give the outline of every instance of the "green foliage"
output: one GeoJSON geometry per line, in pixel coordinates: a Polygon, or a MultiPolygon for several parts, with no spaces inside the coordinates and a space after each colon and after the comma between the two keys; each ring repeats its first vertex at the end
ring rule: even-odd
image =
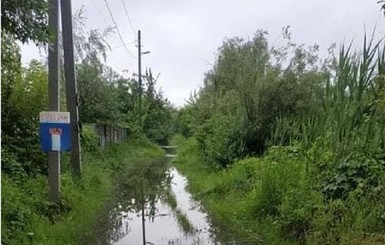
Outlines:
{"type": "Polygon", "coordinates": [[[17,0],[2,0],[1,17],[1,24],[2,32],[7,32],[11,34],[14,38],[24,43],[30,41],[38,43],[44,43],[48,42],[49,37],[48,20],[47,16],[48,14],[48,1],[44,0],[33,0],[29,1],[17,0]]]}
{"type": "Polygon", "coordinates": [[[319,110],[321,103],[320,97],[323,92],[322,88],[325,74],[320,68],[317,53],[319,47],[315,45],[306,49],[303,45],[292,44],[288,27],[283,32],[283,37],[286,44],[281,47],[268,47],[266,32],[258,31],[252,39],[247,41],[240,38],[227,39],[219,49],[215,65],[205,76],[203,88],[192,99],[190,104],[186,107],[181,109],[177,118],[179,131],[186,136],[192,135],[197,138],[203,153],[210,163],[226,166],[232,163],[237,159],[250,155],[263,154],[271,138],[271,133],[275,128],[277,118],[284,118],[288,120],[294,120],[319,110]]]}
{"type": "MultiPolygon", "coordinates": [[[[161,150],[147,141],[132,141],[128,143],[113,147],[102,153],[92,152],[86,152],[83,159],[84,167],[83,176],[79,183],[74,182],[69,171],[64,170],[61,177],[61,203],[57,205],[48,201],[48,189],[46,177],[41,175],[26,178],[20,183],[11,176],[2,172],[2,244],[43,244],[76,244],[82,239],[90,235],[93,231],[96,220],[96,216],[101,210],[114,187],[115,180],[121,173],[123,169],[135,163],[159,157],[163,154],[161,150]]],[[[62,162],[63,166],[69,163],[62,162]]]]}
{"type": "Polygon", "coordinates": [[[26,177],[27,173],[22,164],[18,161],[17,156],[16,156],[7,149],[3,147],[2,146],[1,153],[2,172],[6,173],[14,177],[15,182],[19,182],[24,178],[26,177]]]}
{"type": "Polygon", "coordinates": [[[12,182],[10,178],[2,174],[1,184],[3,186],[1,195],[2,201],[2,220],[1,224],[2,234],[2,244],[10,244],[12,240],[16,237],[21,234],[26,225],[26,221],[31,214],[29,207],[30,196],[25,197],[18,190],[17,186],[12,182]],[[5,185],[8,188],[4,188],[5,185]]]}
{"type": "MultiPolygon", "coordinates": [[[[46,66],[40,62],[34,60],[26,67],[22,67],[20,61],[20,50],[13,35],[8,32],[2,32],[1,53],[2,68],[1,73],[2,97],[2,150],[13,157],[2,158],[2,170],[13,175],[16,180],[24,177],[23,173],[30,175],[47,173],[47,166],[45,156],[40,150],[38,134],[38,118],[39,112],[47,110],[48,98],[48,72],[46,66]]],[[[123,78],[111,69],[103,64],[101,60],[105,55],[109,47],[105,40],[112,31],[108,27],[105,31],[93,30],[87,33],[83,28],[82,10],[76,16],[75,42],[77,56],[77,79],[79,83],[80,105],[79,110],[81,123],[101,123],[113,126],[135,129],[140,127],[137,125],[138,111],[136,102],[138,98],[136,81],[123,78]]],[[[149,100],[148,116],[144,133],[154,141],[165,142],[171,131],[171,107],[161,94],[154,91],[150,93],[146,92],[145,101],[149,100]]],[[[95,148],[95,143],[87,142],[86,138],[85,148],[95,148]]],[[[62,89],[62,110],[65,106],[65,93],[62,89]]],[[[85,137],[89,136],[87,131],[85,137]]]]}
{"type": "Polygon", "coordinates": [[[188,219],[185,214],[181,213],[181,211],[177,210],[176,211],[176,217],[179,225],[181,226],[184,233],[185,234],[192,234],[194,232],[194,228],[193,226],[188,219]]]}
{"type": "MultiPolygon", "coordinates": [[[[37,128],[38,130],[38,116],[40,111],[46,110],[47,92],[47,71],[42,63],[32,60],[28,68],[22,69],[17,59],[14,64],[11,60],[18,57],[13,55],[8,58],[4,57],[5,62],[2,71],[2,86],[5,90],[2,90],[2,147],[7,151],[13,154],[18,162],[22,163],[24,171],[28,174],[43,173],[46,168],[44,162],[44,154],[39,150],[37,128]]],[[[15,41],[6,38],[4,42],[2,40],[2,50],[9,48],[14,52],[18,53],[18,47],[14,44],[10,44],[15,41]]],[[[10,170],[6,159],[2,160],[2,170],[10,170]]]]}
{"type": "Polygon", "coordinates": [[[301,185],[297,185],[296,188],[291,188],[286,192],[282,203],[279,207],[278,227],[282,236],[289,240],[302,243],[306,242],[309,236],[313,231],[314,227],[318,227],[318,223],[313,223],[317,212],[323,204],[323,198],[321,194],[307,187],[306,183],[302,183],[301,185]]]}
{"type": "Polygon", "coordinates": [[[79,112],[83,122],[90,123],[97,123],[97,122],[109,124],[114,124],[120,121],[121,114],[118,106],[120,102],[118,99],[118,92],[114,85],[109,83],[103,73],[103,66],[101,63],[95,64],[100,61],[93,61],[95,62],[90,64],[84,63],[79,65],[77,71],[80,95],[80,103],[79,112]]]}
{"type": "Polygon", "coordinates": [[[243,143],[238,141],[242,139],[242,133],[239,121],[236,117],[227,117],[220,115],[216,115],[218,116],[214,116],[196,130],[196,138],[199,143],[201,151],[205,157],[207,162],[211,163],[215,166],[216,162],[220,167],[226,166],[234,161],[238,156],[242,154],[243,148],[243,143]]]}
{"type": "Polygon", "coordinates": [[[138,125],[139,119],[139,89],[138,82],[133,79],[125,78],[103,63],[102,58],[106,59],[106,52],[109,48],[108,44],[105,40],[111,32],[110,27],[103,31],[97,30],[92,30],[87,33],[83,30],[82,19],[82,10],[76,15],[79,20],[77,29],[78,33],[75,38],[77,53],[77,59],[79,63],[77,66],[77,80],[79,84],[79,98],[80,104],[79,111],[81,120],[86,123],[98,123],[131,129],[132,133],[143,133],[150,139],[155,142],[162,144],[167,144],[168,137],[172,134],[172,113],[173,109],[168,100],[163,98],[162,92],[155,90],[156,81],[153,77],[151,70],[146,71],[147,88],[142,88],[142,125],[138,125]]]}
{"type": "Polygon", "coordinates": [[[193,129],[192,130],[193,112],[193,108],[191,105],[187,105],[177,111],[177,114],[175,120],[176,127],[176,131],[178,132],[185,137],[191,137],[193,129]]]}
{"type": "Polygon", "coordinates": [[[307,50],[291,43],[287,27],[283,32],[287,44],[279,48],[274,47],[269,51],[262,32],[251,41],[247,42],[237,38],[225,42],[219,51],[218,59],[213,69],[207,73],[204,86],[187,107],[180,110],[179,131],[194,137],[186,142],[180,139],[177,166],[188,175],[190,182],[190,190],[200,197],[211,214],[214,223],[227,233],[231,232],[240,237],[252,237],[256,235],[266,244],[302,243],[311,244],[379,244],[384,240],[384,203],[385,170],[384,166],[385,128],[384,93],[385,83],[385,41],[374,42],[365,37],[362,53],[352,53],[351,47],[341,46],[338,57],[334,56],[331,48],[331,57],[324,63],[319,63],[316,53],[318,46],[311,47],[307,50]],[[264,157],[239,159],[259,152],[264,157]],[[290,62],[286,69],[282,69],[285,60],[290,62]],[[219,170],[211,166],[222,166],[219,170]]]}
{"type": "Polygon", "coordinates": [[[249,237],[267,244],[334,244],[338,243],[347,244],[381,244],[384,234],[384,195],[382,195],[385,179],[383,165],[383,156],[378,154],[375,159],[359,153],[353,153],[338,170],[333,168],[333,154],[326,152],[324,156],[317,158],[317,162],[327,162],[327,166],[321,166],[305,163],[313,160],[312,154],[319,155],[314,149],[321,146],[323,142],[316,142],[317,146],[311,149],[312,153],[302,154],[303,149],[301,145],[282,147],[270,147],[264,157],[258,158],[248,158],[237,161],[230,167],[219,171],[208,167],[200,155],[199,144],[193,137],[187,140],[179,136],[174,138],[173,144],[178,144],[178,156],[175,162],[177,166],[187,177],[189,181],[189,190],[201,200],[209,213],[215,226],[219,227],[220,237],[226,239],[226,233],[236,234],[230,239],[249,237]],[[327,184],[347,188],[342,192],[329,192],[337,195],[331,197],[330,193],[325,193],[322,189],[328,179],[327,184]],[[336,179],[327,174],[343,176],[346,181],[337,183],[336,179]],[[336,194],[344,193],[341,197],[336,194]]]}
{"type": "Polygon", "coordinates": [[[173,119],[172,114],[174,110],[172,106],[168,100],[164,98],[163,94],[161,90],[157,91],[155,89],[156,81],[153,77],[151,69],[146,72],[147,88],[143,92],[144,96],[143,101],[143,108],[142,106],[143,113],[142,117],[143,123],[142,129],[146,136],[154,142],[163,145],[167,145],[169,138],[173,133],[173,119]]]}
{"type": "Polygon", "coordinates": [[[324,182],[322,183],[324,195],[333,198],[346,198],[351,191],[361,192],[361,195],[368,194],[374,191],[379,194],[385,187],[383,180],[383,174],[385,170],[385,161],[382,159],[376,159],[366,155],[353,152],[335,166],[338,168],[331,170],[326,174],[330,176],[324,176],[324,182]]]}
{"type": "MultiPolygon", "coordinates": [[[[96,30],[84,31],[82,11],[75,15],[75,58],[80,98],[80,122],[100,123],[130,129],[131,145],[115,146],[103,155],[98,148],[98,140],[96,134],[89,127],[83,127],[81,142],[83,151],[84,173],[79,183],[73,180],[69,171],[68,155],[63,153],[61,183],[62,203],[56,204],[47,201],[47,162],[46,155],[40,149],[38,133],[38,120],[39,112],[47,110],[48,98],[48,72],[45,64],[34,60],[26,67],[21,66],[20,48],[16,41],[26,42],[33,41],[39,44],[46,43],[49,37],[46,24],[47,18],[47,2],[38,0],[32,1],[2,1],[1,75],[2,131],[1,153],[2,181],[2,244],[76,244],[82,236],[86,237],[92,232],[95,215],[99,212],[106,197],[113,187],[113,180],[116,174],[134,161],[160,156],[163,152],[142,138],[145,132],[153,141],[165,142],[171,132],[171,116],[172,108],[159,92],[145,90],[145,99],[149,117],[144,132],[140,130],[143,126],[138,124],[138,88],[136,80],[124,78],[105,65],[102,61],[106,56],[109,46],[106,39],[111,32],[111,28],[102,31],[96,30]]],[[[61,108],[65,108],[65,90],[61,89],[61,108]]],[[[62,79],[62,88],[66,87],[62,79]]]]}
{"type": "Polygon", "coordinates": [[[82,129],[81,136],[81,142],[82,150],[87,151],[85,152],[94,151],[98,151],[99,149],[99,138],[95,131],[92,127],[86,126],[85,125],[82,129]]]}

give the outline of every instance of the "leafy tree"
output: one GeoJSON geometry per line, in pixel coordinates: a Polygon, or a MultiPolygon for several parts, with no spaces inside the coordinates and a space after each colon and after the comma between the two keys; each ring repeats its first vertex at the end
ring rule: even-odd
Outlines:
{"type": "Polygon", "coordinates": [[[1,21],[2,31],[5,31],[12,35],[14,38],[24,43],[31,41],[38,43],[44,43],[48,42],[49,37],[48,20],[47,16],[48,10],[48,1],[44,0],[30,0],[26,1],[22,0],[3,0],[1,3],[1,21]]]}
{"type": "Polygon", "coordinates": [[[193,133],[196,137],[203,153],[210,163],[218,163],[223,166],[230,164],[237,158],[251,154],[262,154],[266,148],[277,118],[282,117],[288,117],[295,118],[304,116],[314,111],[321,102],[320,97],[324,80],[324,76],[317,54],[318,49],[316,45],[306,48],[302,45],[292,44],[288,26],[282,30],[285,43],[282,47],[275,47],[269,48],[266,37],[267,33],[259,30],[252,39],[247,41],[237,37],[225,40],[223,44],[218,51],[217,60],[212,70],[206,73],[203,86],[192,103],[180,111],[179,118],[179,129],[184,131],[184,135],[193,133]]]}
{"type": "Polygon", "coordinates": [[[4,116],[2,119],[2,147],[5,151],[13,154],[15,161],[6,162],[2,160],[2,169],[7,173],[11,174],[15,171],[20,172],[21,170],[11,163],[20,162],[24,172],[28,174],[45,173],[46,167],[44,155],[41,151],[39,146],[38,127],[38,120],[39,112],[47,109],[47,71],[44,65],[36,61],[31,61],[29,67],[22,70],[21,75],[18,79],[13,81],[12,90],[6,101],[2,110],[4,116]]]}
{"type": "Polygon", "coordinates": [[[172,121],[172,113],[173,109],[169,101],[163,98],[162,90],[156,91],[155,88],[156,82],[150,69],[149,71],[146,71],[146,75],[147,87],[144,93],[143,104],[143,131],[148,138],[160,144],[167,144],[169,136],[171,135],[173,119],[172,121]]]}
{"type": "Polygon", "coordinates": [[[172,108],[169,102],[163,98],[161,91],[155,91],[156,81],[150,69],[146,73],[147,83],[145,88],[142,88],[143,94],[143,98],[142,119],[143,125],[138,125],[138,117],[139,113],[138,106],[139,91],[138,82],[132,79],[126,79],[109,67],[104,64],[106,56],[106,51],[109,50],[109,45],[105,40],[112,31],[110,27],[102,31],[98,30],[84,31],[84,24],[83,11],[82,9],[75,14],[75,40],[77,68],[77,77],[79,89],[79,98],[80,104],[79,109],[81,121],[85,123],[99,123],[109,125],[129,128],[134,131],[139,131],[140,127],[146,136],[152,140],[159,143],[166,143],[168,137],[171,133],[172,123],[172,108]]]}
{"type": "Polygon", "coordinates": [[[76,11],[73,17],[74,29],[74,33],[73,37],[74,41],[75,55],[76,62],[85,62],[89,63],[101,61],[105,61],[107,57],[107,53],[110,49],[110,46],[106,40],[110,35],[114,33],[114,29],[111,27],[107,27],[102,30],[99,29],[85,30],[85,26],[84,7],[83,7],[76,11]]]}
{"type": "Polygon", "coordinates": [[[79,86],[80,105],[79,108],[80,113],[80,117],[83,122],[92,123],[101,122],[106,123],[113,122],[114,116],[116,112],[113,98],[114,90],[113,86],[108,84],[105,77],[103,75],[103,66],[100,62],[98,65],[96,60],[92,64],[88,63],[84,63],[77,66],[77,78],[79,86]]]}
{"type": "Polygon", "coordinates": [[[175,120],[176,127],[176,131],[180,133],[185,137],[191,137],[193,132],[193,123],[192,125],[193,117],[193,108],[191,105],[187,105],[177,111],[177,114],[175,120]]]}
{"type": "Polygon", "coordinates": [[[10,99],[12,95],[14,88],[15,82],[21,78],[21,62],[20,49],[13,37],[5,32],[1,32],[1,61],[2,65],[1,74],[1,97],[2,107],[3,107],[1,111],[3,120],[7,118],[7,113],[8,109],[13,106],[10,103],[10,99]]]}

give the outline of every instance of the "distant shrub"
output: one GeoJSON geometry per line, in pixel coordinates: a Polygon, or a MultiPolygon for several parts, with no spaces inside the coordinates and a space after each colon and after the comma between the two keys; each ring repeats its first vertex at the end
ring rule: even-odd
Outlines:
{"type": "Polygon", "coordinates": [[[81,133],[81,143],[82,149],[84,149],[86,151],[95,151],[98,149],[99,145],[99,137],[93,128],[88,126],[84,126],[81,133]]]}
{"type": "Polygon", "coordinates": [[[244,144],[242,141],[242,133],[240,124],[236,117],[232,117],[220,115],[216,115],[198,128],[195,135],[202,153],[208,163],[222,167],[232,164],[237,158],[241,156],[244,149],[244,144]]]}

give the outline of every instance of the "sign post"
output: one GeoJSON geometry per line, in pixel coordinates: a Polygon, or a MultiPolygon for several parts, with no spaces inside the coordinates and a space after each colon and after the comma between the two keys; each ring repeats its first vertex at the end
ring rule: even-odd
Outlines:
{"type": "MultiPolygon", "coordinates": [[[[49,112],[40,112],[40,137],[41,147],[42,151],[50,153],[54,152],[69,151],[71,148],[71,137],[70,116],[70,112],[60,112],[53,111],[49,112]]],[[[55,202],[59,202],[60,186],[60,163],[52,163],[49,167],[49,175],[50,197],[51,201],[55,202]]]]}
{"type": "Polygon", "coordinates": [[[71,147],[71,137],[70,116],[70,112],[40,112],[40,133],[41,147],[44,152],[57,151],[69,151],[71,147]]]}

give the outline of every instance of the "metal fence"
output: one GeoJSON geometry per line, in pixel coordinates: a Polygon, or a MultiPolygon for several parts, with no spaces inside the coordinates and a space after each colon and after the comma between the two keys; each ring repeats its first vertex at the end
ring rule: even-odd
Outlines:
{"type": "Polygon", "coordinates": [[[98,136],[99,140],[99,145],[101,148],[105,148],[105,147],[114,143],[120,143],[127,139],[128,135],[128,129],[126,128],[122,128],[114,127],[109,125],[97,124],[87,124],[84,126],[90,127],[93,129],[98,136]]]}

